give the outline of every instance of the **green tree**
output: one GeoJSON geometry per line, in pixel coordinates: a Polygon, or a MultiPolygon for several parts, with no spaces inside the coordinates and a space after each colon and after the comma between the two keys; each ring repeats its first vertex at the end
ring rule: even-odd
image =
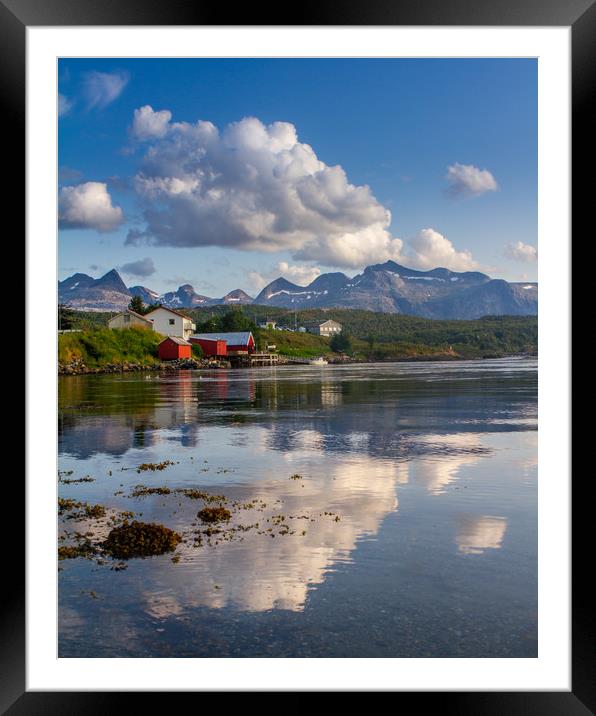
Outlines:
{"type": "Polygon", "coordinates": [[[351,337],[346,333],[342,332],[333,336],[330,342],[330,347],[333,352],[340,353],[349,353],[352,348],[352,344],[351,337]]]}
{"type": "Polygon", "coordinates": [[[204,357],[204,353],[202,347],[197,343],[192,343],[191,353],[192,353],[193,358],[198,359],[200,359],[204,357]]]}
{"type": "Polygon", "coordinates": [[[74,310],[67,306],[63,304],[58,304],[58,330],[68,330],[73,328],[75,318],[75,314],[74,310]]]}
{"type": "Polygon", "coordinates": [[[213,316],[205,321],[197,323],[197,333],[213,333],[218,331],[219,326],[217,321],[213,316]]]}
{"type": "Polygon", "coordinates": [[[221,319],[221,329],[224,331],[243,331],[252,330],[257,327],[253,323],[242,310],[232,309],[224,314],[221,319]]]}
{"type": "Polygon", "coordinates": [[[144,304],[140,296],[136,295],[132,297],[132,298],[128,306],[129,309],[141,315],[144,315],[146,311],[144,304]]]}

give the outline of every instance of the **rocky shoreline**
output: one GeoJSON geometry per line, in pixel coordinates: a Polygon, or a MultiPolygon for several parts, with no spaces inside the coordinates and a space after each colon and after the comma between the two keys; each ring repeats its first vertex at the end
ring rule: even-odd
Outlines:
{"type": "Polygon", "coordinates": [[[127,362],[123,363],[110,363],[100,367],[89,367],[82,361],[73,361],[67,364],[61,363],[58,364],[58,375],[112,374],[117,373],[140,372],[169,372],[183,370],[206,369],[204,368],[216,369],[229,368],[230,364],[226,362],[220,362],[209,360],[183,359],[174,361],[162,362],[156,362],[151,364],[131,363],[127,362]]]}

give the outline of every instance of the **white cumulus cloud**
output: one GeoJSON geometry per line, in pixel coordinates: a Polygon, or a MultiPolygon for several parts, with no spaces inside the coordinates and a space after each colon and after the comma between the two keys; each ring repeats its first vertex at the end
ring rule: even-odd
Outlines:
{"type": "MultiPolygon", "coordinates": [[[[370,254],[365,256],[361,252],[356,259],[357,245],[352,247],[355,253],[353,258],[354,264],[364,266],[391,259],[408,267],[423,270],[429,270],[439,267],[447,268],[453,271],[464,271],[477,270],[481,267],[468,250],[458,251],[450,240],[433,228],[425,228],[403,243],[400,239],[391,239],[390,245],[374,246],[369,247],[370,254]]],[[[256,290],[260,290],[273,280],[281,276],[299,285],[307,286],[322,273],[321,267],[313,264],[300,264],[292,265],[285,261],[281,261],[265,270],[247,270],[246,275],[252,287],[256,290]]],[[[344,253],[350,248],[344,246],[344,253]]],[[[333,265],[330,261],[328,265],[333,265]]]]}
{"type": "Polygon", "coordinates": [[[247,271],[247,277],[252,287],[257,290],[261,290],[265,286],[273,280],[281,276],[294,283],[304,286],[308,285],[318,277],[322,272],[318,266],[306,264],[302,264],[292,265],[285,261],[281,261],[268,270],[264,271],[251,270],[247,271]]]}
{"type": "Polygon", "coordinates": [[[507,244],[504,251],[504,255],[508,258],[518,261],[527,262],[533,262],[537,261],[537,248],[531,245],[526,244],[521,241],[507,244]]]}
{"type": "Polygon", "coordinates": [[[287,262],[278,262],[277,268],[281,276],[293,282],[303,285],[308,285],[313,281],[321,274],[321,270],[318,266],[310,265],[291,265],[287,262]]]}
{"type": "Polygon", "coordinates": [[[404,244],[401,239],[392,237],[382,224],[376,223],[357,231],[331,236],[325,236],[296,251],[294,257],[300,260],[316,260],[326,265],[350,268],[360,268],[375,263],[381,263],[388,260],[401,261],[403,257],[402,252],[404,244]]]}
{"type": "Polygon", "coordinates": [[[78,185],[62,187],[59,194],[58,208],[60,229],[83,229],[90,228],[102,232],[109,232],[121,225],[124,220],[124,214],[121,208],[113,205],[106,183],[98,182],[86,182],[78,185]]]}
{"type": "Polygon", "coordinates": [[[497,191],[498,185],[492,173],[486,169],[481,170],[473,165],[465,165],[456,163],[448,167],[446,178],[450,184],[446,191],[447,195],[453,198],[475,197],[490,191],[497,191]]]}
{"type": "Polygon", "coordinates": [[[393,238],[388,230],[392,215],[376,199],[368,186],[351,185],[342,166],[329,166],[320,160],[311,146],[298,140],[296,129],[290,122],[277,122],[265,126],[258,118],[249,117],[228,125],[220,132],[211,122],[199,120],[195,123],[172,122],[168,109],[156,112],[148,106],[136,110],[132,130],[138,139],[151,140],[133,184],[144,208],[145,228],[128,233],[127,244],[147,242],[159,245],[191,247],[213,245],[268,252],[289,251],[296,260],[321,262],[332,266],[358,268],[370,263],[397,257],[402,247],[402,240],[393,238]]]}
{"type": "Polygon", "coordinates": [[[403,259],[407,266],[423,270],[429,270],[437,267],[441,267],[456,271],[464,271],[475,270],[479,267],[469,250],[457,251],[452,242],[443,235],[431,228],[422,229],[416,236],[409,239],[406,254],[403,259]]]}
{"type": "Polygon", "coordinates": [[[171,111],[167,110],[154,111],[149,104],[135,110],[131,132],[136,139],[143,141],[163,137],[167,132],[169,123],[172,117],[171,111]]]}
{"type": "Polygon", "coordinates": [[[247,278],[251,288],[258,292],[267,285],[271,281],[265,275],[255,270],[248,270],[246,273],[247,278]]]}
{"type": "Polygon", "coordinates": [[[103,72],[93,71],[85,74],[83,81],[83,94],[85,98],[88,109],[102,109],[106,107],[119,97],[128,82],[129,78],[128,74],[124,72],[105,73],[103,72]]]}

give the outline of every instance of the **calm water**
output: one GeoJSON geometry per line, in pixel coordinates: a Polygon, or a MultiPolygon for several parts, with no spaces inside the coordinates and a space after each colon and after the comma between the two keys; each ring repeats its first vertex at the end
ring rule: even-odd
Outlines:
{"type": "MultiPolygon", "coordinates": [[[[313,367],[295,366],[249,370],[180,372],[167,378],[143,375],[67,377],[60,379],[60,470],[73,472],[71,479],[91,476],[95,482],[58,485],[59,495],[143,514],[137,519],[159,522],[179,531],[188,542],[179,546],[177,564],[168,555],[131,560],[122,572],[81,558],[59,562],[59,655],[65,657],[463,657],[536,657],[537,653],[537,368],[534,359],[508,359],[495,361],[313,367]],[[192,537],[202,503],[179,494],[130,498],[131,489],[136,485],[177,488],[196,487],[254,507],[235,510],[230,527],[260,525],[231,533],[233,538],[195,546],[192,537]],[[138,464],[174,461],[162,471],[137,473],[138,464]]],[[[105,519],[89,528],[106,534],[105,519]]]]}

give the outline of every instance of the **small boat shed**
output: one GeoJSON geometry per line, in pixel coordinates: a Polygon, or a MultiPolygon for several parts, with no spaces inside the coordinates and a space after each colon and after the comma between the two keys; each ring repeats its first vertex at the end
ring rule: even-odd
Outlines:
{"type": "Polygon", "coordinates": [[[174,336],[167,336],[158,346],[158,355],[160,359],[166,361],[171,360],[190,359],[191,357],[192,347],[190,343],[180,337],[174,336]]]}

